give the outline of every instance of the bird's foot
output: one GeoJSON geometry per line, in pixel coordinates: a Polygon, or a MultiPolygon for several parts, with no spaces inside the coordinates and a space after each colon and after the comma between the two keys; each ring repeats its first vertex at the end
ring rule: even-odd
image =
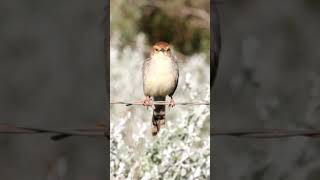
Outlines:
{"type": "Polygon", "coordinates": [[[171,97],[170,101],[169,102],[169,107],[173,108],[176,104],[173,98],[171,97]]]}
{"type": "Polygon", "coordinates": [[[152,98],[149,96],[148,95],[144,101],[143,99],[143,106],[146,106],[148,109],[149,106],[153,106],[152,98]]]}

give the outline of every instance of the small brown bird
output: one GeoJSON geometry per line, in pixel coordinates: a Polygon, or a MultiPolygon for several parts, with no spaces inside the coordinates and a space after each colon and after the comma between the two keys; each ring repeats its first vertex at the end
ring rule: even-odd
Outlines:
{"type": "MultiPolygon", "coordinates": [[[[177,62],[171,51],[169,44],[165,42],[158,42],[153,45],[150,56],[150,58],[146,59],[143,64],[143,88],[146,98],[144,101],[144,106],[152,106],[152,102],[151,95],[154,101],[165,101],[167,96],[171,97],[169,107],[175,107],[175,102],[172,97],[178,85],[179,71],[177,62]]],[[[152,119],[152,135],[155,136],[160,131],[160,127],[165,124],[165,105],[155,105],[154,107],[152,119]]]]}

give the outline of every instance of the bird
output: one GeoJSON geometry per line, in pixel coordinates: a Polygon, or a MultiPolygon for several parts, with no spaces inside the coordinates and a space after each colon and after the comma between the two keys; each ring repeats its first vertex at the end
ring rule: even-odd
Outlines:
{"type": "MultiPolygon", "coordinates": [[[[142,104],[145,106],[152,106],[154,101],[166,101],[166,96],[170,96],[170,100],[168,106],[174,108],[175,104],[173,97],[178,85],[179,75],[179,69],[177,61],[175,57],[172,52],[171,45],[168,43],[163,41],[159,41],[152,46],[149,58],[145,59],[143,63],[142,73],[143,79],[143,90],[146,97],[142,104]]],[[[161,127],[165,125],[165,105],[155,105],[153,106],[152,125],[151,130],[152,136],[156,136],[159,132],[161,127]]]]}

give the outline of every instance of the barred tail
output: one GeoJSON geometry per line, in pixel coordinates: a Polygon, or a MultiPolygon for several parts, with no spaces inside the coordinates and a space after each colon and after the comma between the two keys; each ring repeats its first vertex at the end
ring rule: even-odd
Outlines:
{"type": "MultiPolygon", "coordinates": [[[[155,136],[157,135],[160,130],[160,127],[164,126],[165,122],[165,105],[155,105],[155,108],[153,112],[152,121],[152,135],[155,136]]],[[[154,101],[165,101],[166,97],[154,97],[154,101]]]]}

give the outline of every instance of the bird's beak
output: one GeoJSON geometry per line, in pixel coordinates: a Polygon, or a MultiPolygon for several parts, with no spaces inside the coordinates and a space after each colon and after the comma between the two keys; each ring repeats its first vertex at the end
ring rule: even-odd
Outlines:
{"type": "Polygon", "coordinates": [[[165,52],[165,49],[162,48],[160,51],[165,52]]]}

